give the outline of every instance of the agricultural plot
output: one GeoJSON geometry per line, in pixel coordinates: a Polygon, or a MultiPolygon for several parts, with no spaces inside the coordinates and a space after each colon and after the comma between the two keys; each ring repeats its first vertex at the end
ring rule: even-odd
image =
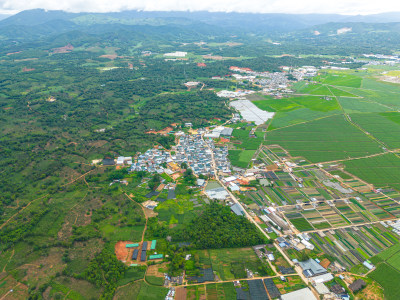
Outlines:
{"type": "Polygon", "coordinates": [[[339,97],[338,100],[346,113],[364,113],[373,112],[377,113],[384,112],[388,111],[389,108],[386,106],[366,98],[355,98],[343,97],[339,97]]]}
{"type": "Polygon", "coordinates": [[[370,191],[371,190],[371,186],[362,181],[358,179],[351,179],[349,180],[344,180],[344,183],[352,189],[360,193],[365,193],[370,191]]]}
{"type": "Polygon", "coordinates": [[[319,202],[313,206],[309,205],[304,205],[300,208],[294,210],[294,208],[284,208],[283,210],[285,214],[297,229],[304,231],[315,229],[322,229],[330,227],[339,228],[351,224],[355,225],[369,222],[396,218],[395,217],[394,213],[397,213],[398,205],[391,200],[383,200],[385,201],[381,203],[386,205],[386,207],[380,207],[376,204],[366,198],[355,197],[345,201],[341,200],[336,200],[335,204],[331,206],[323,202],[319,202]],[[303,224],[310,224],[313,229],[303,224]],[[391,201],[390,205],[386,202],[391,201]],[[307,222],[303,221],[303,217],[307,222]]]}
{"type": "Polygon", "coordinates": [[[295,125],[299,123],[306,122],[326,117],[340,113],[341,112],[336,110],[327,112],[318,111],[314,111],[310,109],[306,108],[300,108],[290,111],[284,112],[280,112],[276,113],[269,126],[268,131],[274,130],[289,126],[295,125]]]}
{"type": "Polygon", "coordinates": [[[387,196],[382,194],[368,193],[363,195],[388,213],[394,217],[398,217],[400,214],[400,205],[395,201],[391,199],[387,196]]]}
{"type": "Polygon", "coordinates": [[[390,113],[383,113],[351,114],[352,121],[359,125],[365,130],[382,142],[386,144],[388,148],[396,149],[400,147],[400,113],[396,112],[392,112],[390,113]]]}
{"type": "Polygon", "coordinates": [[[346,88],[346,90],[356,95],[363,97],[367,101],[378,104],[380,106],[386,108],[386,111],[397,111],[400,107],[398,99],[400,92],[400,86],[396,85],[380,82],[367,78],[363,79],[362,87],[358,89],[350,88],[346,88]]]}
{"type": "Polygon", "coordinates": [[[381,285],[384,289],[385,299],[390,300],[395,300],[399,299],[400,295],[400,290],[398,287],[400,280],[400,272],[386,263],[382,263],[377,266],[377,268],[368,276],[373,279],[381,285]]]}
{"type": "Polygon", "coordinates": [[[231,141],[239,148],[246,150],[257,150],[263,139],[264,132],[256,132],[255,135],[257,137],[250,137],[250,132],[249,130],[239,129],[234,129],[233,132],[231,141]]]}
{"type": "Polygon", "coordinates": [[[315,95],[320,95],[333,96],[333,95],[327,86],[321,84],[305,83],[302,88],[297,89],[298,94],[299,93],[315,95]]]}
{"type": "Polygon", "coordinates": [[[334,227],[338,227],[348,225],[349,221],[348,223],[340,214],[330,206],[324,203],[317,207],[317,209],[321,215],[322,216],[334,227]]]}
{"type": "Polygon", "coordinates": [[[346,171],[347,171],[353,174],[369,183],[373,184],[377,187],[391,187],[397,190],[400,190],[400,159],[395,155],[389,152],[388,154],[367,158],[355,160],[351,160],[343,162],[346,167],[346,171]]]}
{"type": "Polygon", "coordinates": [[[315,229],[322,229],[330,227],[330,225],[327,221],[317,210],[313,209],[309,210],[305,210],[301,213],[315,229]]]}
{"type": "Polygon", "coordinates": [[[232,165],[241,168],[247,168],[252,158],[256,151],[257,150],[229,150],[229,159],[232,165]]]}
{"type": "Polygon", "coordinates": [[[211,267],[217,273],[218,277],[222,280],[231,280],[241,278],[246,278],[246,273],[245,269],[247,268],[255,272],[261,272],[260,276],[264,274],[259,269],[260,265],[262,264],[252,248],[232,248],[228,249],[214,249],[199,251],[198,255],[199,255],[200,262],[203,262],[204,267],[211,267]]]}
{"type": "Polygon", "coordinates": [[[312,225],[308,222],[306,218],[304,218],[301,214],[297,213],[289,213],[285,215],[293,225],[300,231],[309,231],[314,229],[312,225]]]}
{"type": "Polygon", "coordinates": [[[305,283],[303,282],[299,276],[288,276],[290,277],[286,277],[286,281],[283,281],[279,278],[273,278],[273,281],[276,286],[279,290],[279,291],[282,295],[288,293],[307,287],[305,283]]]}
{"type": "MultiPolygon", "coordinates": [[[[269,126],[268,130],[278,129],[279,128],[317,119],[341,113],[340,107],[327,88],[323,87],[327,92],[320,91],[322,96],[300,96],[277,100],[279,101],[279,107],[275,107],[277,112],[269,126]],[[327,93],[331,97],[324,97],[327,93]]],[[[265,102],[270,103],[270,101],[264,101],[261,103],[256,103],[256,105],[260,105],[260,107],[265,107],[265,102]]]]}
{"type": "Polygon", "coordinates": [[[315,80],[324,84],[332,85],[337,86],[343,86],[347,87],[360,88],[361,84],[363,80],[361,77],[349,74],[346,74],[342,72],[338,73],[331,72],[326,74],[325,74],[315,78],[315,80]]]}
{"type": "Polygon", "coordinates": [[[340,159],[345,159],[353,157],[360,157],[382,152],[378,144],[373,141],[358,129],[348,123],[343,116],[333,116],[330,117],[272,131],[268,132],[266,136],[266,144],[270,145],[277,144],[286,149],[295,157],[299,156],[303,157],[312,162],[334,161],[340,159]]]}
{"type": "Polygon", "coordinates": [[[311,234],[311,242],[321,251],[330,256],[335,258],[341,265],[348,269],[360,264],[364,261],[370,259],[384,250],[399,242],[398,241],[399,237],[392,236],[386,228],[379,224],[371,225],[349,228],[337,229],[331,233],[331,231],[327,231],[311,234]]]}

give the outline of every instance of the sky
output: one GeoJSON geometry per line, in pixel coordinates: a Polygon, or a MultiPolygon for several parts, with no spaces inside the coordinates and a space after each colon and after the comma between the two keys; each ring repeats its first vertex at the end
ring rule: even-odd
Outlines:
{"type": "Polygon", "coordinates": [[[72,12],[113,12],[129,10],[168,11],[172,10],[187,11],[185,10],[194,11],[203,10],[212,11],[270,13],[336,13],[350,15],[400,11],[400,0],[382,0],[378,1],[374,0],[200,0],[103,0],[0,0],[0,13],[4,13],[9,14],[28,9],[41,8],[51,10],[62,10],[72,12]]]}

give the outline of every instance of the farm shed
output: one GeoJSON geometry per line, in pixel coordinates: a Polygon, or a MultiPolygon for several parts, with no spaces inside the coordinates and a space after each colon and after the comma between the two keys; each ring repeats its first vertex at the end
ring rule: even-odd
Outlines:
{"type": "Polygon", "coordinates": [[[141,253],[141,259],[139,260],[143,261],[141,262],[146,261],[146,252],[144,249],[141,253]]]}
{"type": "Polygon", "coordinates": [[[150,255],[149,258],[149,260],[159,259],[163,258],[163,254],[153,254],[155,255],[150,255]]]}
{"type": "Polygon", "coordinates": [[[148,242],[146,240],[144,243],[143,241],[142,247],[142,251],[148,250],[147,249],[148,242]]]}
{"type": "Polygon", "coordinates": [[[156,246],[156,242],[158,242],[156,240],[152,240],[151,245],[150,251],[151,250],[155,250],[156,246]]]}
{"type": "Polygon", "coordinates": [[[134,248],[139,246],[139,244],[138,243],[134,243],[132,244],[126,244],[126,248],[134,248]]]}
{"type": "Polygon", "coordinates": [[[132,260],[136,260],[138,256],[139,250],[138,249],[134,249],[132,256],[132,260]]]}

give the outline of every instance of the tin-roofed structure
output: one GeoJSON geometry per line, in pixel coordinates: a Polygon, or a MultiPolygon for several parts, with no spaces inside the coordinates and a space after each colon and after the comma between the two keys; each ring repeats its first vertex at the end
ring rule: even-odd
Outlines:
{"type": "Polygon", "coordinates": [[[149,260],[159,259],[163,258],[163,254],[154,254],[149,256],[149,260]]]}
{"type": "Polygon", "coordinates": [[[328,271],[324,268],[313,259],[310,259],[305,261],[299,262],[300,267],[303,269],[303,274],[307,277],[311,277],[324,274],[328,271]]]}
{"type": "Polygon", "coordinates": [[[146,261],[146,250],[142,250],[144,251],[141,251],[141,256],[140,261],[142,262],[146,261]]]}
{"type": "Polygon", "coordinates": [[[132,256],[132,260],[136,260],[138,256],[139,250],[138,249],[134,249],[132,256]]]}
{"type": "Polygon", "coordinates": [[[142,247],[142,251],[148,250],[147,249],[148,242],[146,240],[144,243],[143,241],[142,247]]]}
{"type": "Polygon", "coordinates": [[[152,240],[151,244],[151,248],[149,249],[154,250],[155,250],[156,246],[156,242],[158,242],[156,240],[152,240]]]}

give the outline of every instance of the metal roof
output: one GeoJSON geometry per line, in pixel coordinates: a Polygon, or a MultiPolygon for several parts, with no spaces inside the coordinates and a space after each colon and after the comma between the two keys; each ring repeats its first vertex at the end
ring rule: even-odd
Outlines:
{"type": "Polygon", "coordinates": [[[319,274],[325,273],[328,271],[320,265],[313,259],[310,259],[305,261],[299,262],[300,267],[303,269],[303,273],[307,276],[309,277],[312,276],[319,274]]]}
{"type": "Polygon", "coordinates": [[[309,288],[305,288],[293,292],[282,295],[281,294],[281,299],[284,300],[318,300],[309,288]]]}
{"type": "Polygon", "coordinates": [[[235,204],[230,207],[233,212],[237,215],[242,216],[244,215],[244,213],[239,204],[237,203],[235,204]]]}

